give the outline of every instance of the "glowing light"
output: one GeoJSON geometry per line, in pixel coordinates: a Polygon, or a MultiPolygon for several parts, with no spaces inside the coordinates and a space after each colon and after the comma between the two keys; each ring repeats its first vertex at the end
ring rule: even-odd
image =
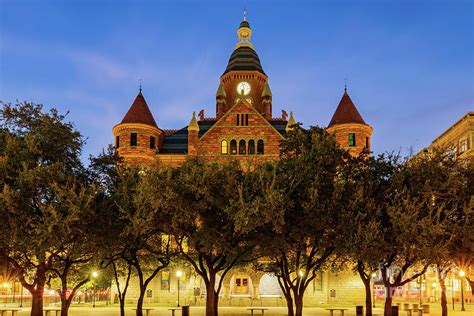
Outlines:
{"type": "Polygon", "coordinates": [[[176,273],[176,275],[179,279],[182,275],[182,271],[178,270],[176,273]]]}
{"type": "Polygon", "coordinates": [[[298,273],[300,277],[303,277],[304,273],[301,269],[298,273]]]}
{"type": "Polygon", "coordinates": [[[8,288],[9,286],[10,285],[6,282],[4,283],[3,284],[3,288],[8,288]]]}
{"type": "Polygon", "coordinates": [[[92,271],[92,276],[93,278],[97,278],[98,276],[98,272],[94,271],[93,273],[92,271]]]}
{"type": "Polygon", "coordinates": [[[433,288],[436,288],[437,287],[437,283],[435,282],[433,282],[432,285],[433,288]]]}
{"type": "Polygon", "coordinates": [[[377,275],[374,271],[371,276],[372,276],[374,279],[377,275]]]}
{"type": "Polygon", "coordinates": [[[55,291],[53,290],[49,290],[49,294],[52,295],[56,294],[55,293],[55,291]]]}
{"type": "Polygon", "coordinates": [[[459,276],[462,277],[466,276],[465,275],[465,272],[462,270],[459,271],[459,276]]]}

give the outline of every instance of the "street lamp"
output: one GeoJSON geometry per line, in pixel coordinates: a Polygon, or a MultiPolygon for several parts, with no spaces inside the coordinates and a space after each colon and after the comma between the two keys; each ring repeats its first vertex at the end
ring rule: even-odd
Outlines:
{"type": "Polygon", "coordinates": [[[437,301],[437,297],[436,292],[437,284],[438,283],[434,282],[432,284],[433,291],[434,301],[435,302],[437,301]]]}
{"type": "Polygon", "coordinates": [[[94,271],[93,273],[92,271],[92,278],[94,279],[93,284],[94,284],[93,293],[93,306],[95,309],[96,305],[96,288],[97,284],[95,280],[98,276],[98,272],[94,271]]]}
{"type": "Polygon", "coordinates": [[[459,273],[460,278],[461,278],[460,282],[461,288],[461,311],[465,311],[464,300],[464,288],[463,284],[465,273],[463,270],[460,270],[459,273]]]}
{"type": "Polygon", "coordinates": [[[7,291],[8,293],[7,288],[8,290],[9,284],[6,282],[5,281],[2,285],[4,289],[5,293],[4,307],[5,306],[6,306],[8,302],[8,298],[7,291]]]}
{"type": "Polygon", "coordinates": [[[374,271],[371,275],[373,282],[373,286],[372,290],[373,294],[373,303],[372,307],[375,307],[376,294],[375,291],[375,278],[377,275],[374,271]]]}
{"type": "Polygon", "coordinates": [[[180,307],[180,279],[182,275],[182,271],[178,270],[176,273],[177,279],[177,288],[178,286],[177,290],[178,296],[177,307],[180,307]]]}

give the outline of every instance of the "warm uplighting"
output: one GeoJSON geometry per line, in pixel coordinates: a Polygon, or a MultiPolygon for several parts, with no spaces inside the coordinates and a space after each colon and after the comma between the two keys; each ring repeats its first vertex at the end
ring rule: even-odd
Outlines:
{"type": "Polygon", "coordinates": [[[93,273],[92,271],[92,276],[93,278],[97,278],[98,276],[98,272],[94,271],[93,273]]]}
{"type": "Polygon", "coordinates": [[[466,276],[465,275],[465,272],[462,270],[459,271],[459,276],[462,277],[466,276]]]}
{"type": "Polygon", "coordinates": [[[176,272],[176,275],[179,279],[182,275],[182,272],[183,271],[179,270],[176,272]]]}

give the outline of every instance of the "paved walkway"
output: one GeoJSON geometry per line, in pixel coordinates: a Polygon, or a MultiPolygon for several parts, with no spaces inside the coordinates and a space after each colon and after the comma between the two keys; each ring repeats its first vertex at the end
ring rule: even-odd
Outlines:
{"type": "MultiPolygon", "coordinates": [[[[119,315],[119,308],[116,304],[111,306],[98,306],[97,308],[72,306],[69,315],[72,316],[84,316],[88,315],[105,316],[115,316],[119,315]]],[[[250,312],[244,307],[219,307],[219,315],[238,316],[249,316],[250,312]]],[[[329,316],[329,312],[324,309],[335,306],[325,305],[321,307],[305,307],[303,311],[303,316],[329,316]]],[[[474,304],[467,304],[465,313],[460,311],[460,306],[455,306],[457,310],[453,312],[451,305],[449,308],[449,316],[474,316],[474,304]]],[[[171,316],[171,312],[167,309],[171,307],[155,306],[146,306],[154,309],[149,316],[171,316]]],[[[268,307],[268,310],[264,312],[266,316],[279,315],[286,315],[287,310],[283,307],[268,307]]],[[[205,308],[200,306],[198,307],[192,306],[190,309],[190,316],[200,316],[205,315],[205,308]]],[[[430,316],[441,316],[441,310],[438,304],[430,304],[431,311],[430,316]]],[[[355,306],[343,306],[349,309],[344,316],[355,316],[355,306]]],[[[135,315],[134,306],[128,305],[126,308],[127,316],[131,316],[135,315]]],[[[383,312],[382,308],[378,307],[374,311],[374,315],[383,316],[383,312]]],[[[29,315],[29,308],[24,308],[19,314],[19,316],[25,316],[29,315]]],[[[406,312],[401,312],[399,316],[406,316],[406,312]]],[[[181,312],[177,312],[175,316],[181,316],[181,312]]],[[[339,316],[339,312],[335,312],[333,316],[339,316]]],[[[255,312],[255,315],[259,315],[259,312],[255,312]]]]}

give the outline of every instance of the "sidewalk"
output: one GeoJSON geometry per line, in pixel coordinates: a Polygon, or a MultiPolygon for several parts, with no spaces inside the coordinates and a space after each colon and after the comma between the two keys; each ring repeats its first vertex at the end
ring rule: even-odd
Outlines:
{"type": "MultiPolygon", "coordinates": [[[[119,305],[113,305],[111,306],[99,306],[95,308],[81,306],[83,307],[74,306],[70,308],[69,316],[84,316],[88,315],[107,316],[115,316],[119,315],[119,305]]],[[[239,316],[250,315],[250,312],[244,307],[219,307],[219,315],[239,316]]],[[[323,307],[305,307],[303,311],[303,316],[329,316],[329,312],[325,309],[333,306],[328,305],[323,307]]],[[[474,316],[474,304],[468,304],[465,312],[461,312],[459,304],[455,306],[456,309],[453,313],[452,306],[449,306],[448,315],[453,316],[474,316]]],[[[168,309],[169,307],[147,305],[146,307],[155,309],[150,312],[150,316],[171,316],[171,313],[168,309]]],[[[265,312],[265,316],[280,315],[286,315],[287,311],[285,307],[269,307],[265,312]]],[[[191,306],[190,311],[190,316],[200,316],[205,315],[205,307],[201,306],[191,306]]],[[[440,305],[430,304],[431,311],[430,316],[441,316],[441,310],[440,305]]],[[[355,306],[336,306],[348,308],[344,316],[355,316],[355,306]]],[[[128,305],[126,308],[126,315],[131,316],[135,315],[134,306],[128,305]]],[[[383,311],[380,305],[374,309],[374,315],[383,316],[383,311]]],[[[25,306],[18,316],[25,316],[29,315],[29,308],[25,306]]],[[[401,311],[399,316],[406,316],[406,312],[401,311]]],[[[339,312],[335,311],[333,316],[339,316],[339,312]]],[[[261,313],[257,310],[254,315],[258,316],[261,313]]],[[[176,316],[181,316],[181,312],[176,312],[176,316]]]]}

